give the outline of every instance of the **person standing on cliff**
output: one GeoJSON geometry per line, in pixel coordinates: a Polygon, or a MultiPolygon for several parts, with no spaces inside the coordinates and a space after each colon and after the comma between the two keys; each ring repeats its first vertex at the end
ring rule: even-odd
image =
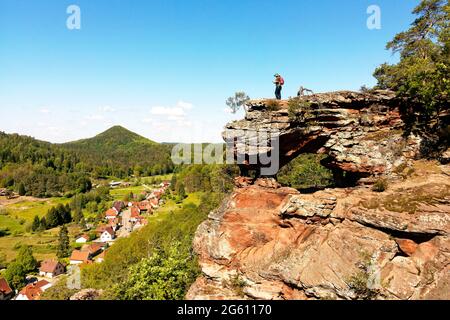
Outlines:
{"type": "Polygon", "coordinates": [[[274,75],[275,79],[273,82],[276,85],[275,94],[277,100],[281,100],[281,94],[282,88],[284,84],[284,80],[278,73],[274,75]]]}

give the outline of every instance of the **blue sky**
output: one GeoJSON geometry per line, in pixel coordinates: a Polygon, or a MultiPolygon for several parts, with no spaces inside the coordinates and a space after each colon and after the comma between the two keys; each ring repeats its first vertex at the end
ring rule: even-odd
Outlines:
{"type": "Polygon", "coordinates": [[[420,2],[415,0],[307,0],[152,0],[148,1],[128,0],[0,0],[0,130],[30,135],[50,142],[63,142],[92,136],[114,125],[119,124],[156,141],[184,142],[221,141],[220,133],[225,122],[243,117],[242,113],[232,115],[226,112],[225,99],[236,91],[243,90],[253,98],[273,96],[272,75],[278,71],[286,80],[283,96],[294,96],[300,84],[319,92],[345,89],[358,90],[362,84],[373,85],[372,72],[376,66],[386,61],[391,62],[396,60],[385,48],[385,44],[397,33],[406,29],[413,20],[411,11],[420,2]],[[81,30],[70,30],[66,27],[67,7],[73,3],[81,8],[81,30]],[[378,5],[381,10],[381,30],[369,30],[366,25],[368,5],[378,5]]]}

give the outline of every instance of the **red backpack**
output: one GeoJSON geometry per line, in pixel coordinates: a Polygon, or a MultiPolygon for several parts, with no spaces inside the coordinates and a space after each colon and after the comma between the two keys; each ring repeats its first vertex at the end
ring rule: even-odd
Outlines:
{"type": "Polygon", "coordinates": [[[280,82],[280,85],[284,85],[285,82],[283,77],[280,77],[279,82],[280,80],[279,84],[280,82]]]}

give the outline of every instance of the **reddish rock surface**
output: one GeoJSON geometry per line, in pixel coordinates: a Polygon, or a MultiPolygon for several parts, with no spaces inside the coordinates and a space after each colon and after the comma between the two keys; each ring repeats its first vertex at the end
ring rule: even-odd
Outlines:
{"type": "MultiPolygon", "coordinates": [[[[344,171],[347,181],[372,182],[380,175],[385,175],[389,186],[385,192],[377,193],[360,183],[350,188],[327,189],[310,194],[301,194],[293,189],[281,187],[274,179],[268,178],[254,180],[241,177],[236,180],[237,189],[197,230],[194,242],[203,274],[190,289],[187,298],[194,299],[450,299],[450,167],[432,162],[414,160],[419,154],[421,138],[413,135],[405,136],[404,125],[399,112],[401,104],[391,91],[376,91],[369,93],[343,91],[302,97],[302,109],[289,113],[288,101],[281,101],[278,110],[268,109],[266,99],[248,102],[245,119],[227,124],[223,137],[240,162],[243,174],[250,169],[259,170],[264,168],[264,160],[268,154],[279,154],[280,167],[304,152],[320,152],[328,155],[324,164],[333,169],[337,184],[344,171]]],[[[448,154],[444,154],[440,163],[446,163],[448,154]]]]}
{"type": "Polygon", "coordinates": [[[311,194],[302,194],[291,188],[269,188],[253,185],[237,189],[197,230],[194,246],[199,258],[203,274],[191,288],[187,298],[192,299],[353,299],[364,298],[354,283],[360,278],[376,299],[450,299],[450,244],[449,240],[450,198],[450,181],[447,167],[441,166],[404,180],[392,181],[387,192],[376,193],[367,187],[357,187],[345,189],[329,189],[311,194]],[[415,196],[414,202],[410,201],[411,194],[415,196]]]}

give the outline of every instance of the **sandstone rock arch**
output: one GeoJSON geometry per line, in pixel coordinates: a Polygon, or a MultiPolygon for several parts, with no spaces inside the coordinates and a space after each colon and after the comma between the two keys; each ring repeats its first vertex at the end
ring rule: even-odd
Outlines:
{"type": "Polygon", "coordinates": [[[288,101],[281,101],[278,110],[268,110],[268,100],[253,100],[248,102],[245,119],[228,123],[223,134],[224,139],[243,170],[259,170],[268,165],[261,160],[279,154],[279,167],[284,166],[302,153],[323,153],[328,155],[324,165],[334,170],[337,174],[345,172],[357,179],[374,175],[389,174],[396,167],[415,157],[419,153],[421,138],[412,134],[405,136],[404,131],[405,124],[400,115],[401,103],[392,91],[381,90],[371,93],[364,93],[345,91],[317,94],[298,98],[310,104],[311,112],[300,121],[289,116],[288,101]]]}

